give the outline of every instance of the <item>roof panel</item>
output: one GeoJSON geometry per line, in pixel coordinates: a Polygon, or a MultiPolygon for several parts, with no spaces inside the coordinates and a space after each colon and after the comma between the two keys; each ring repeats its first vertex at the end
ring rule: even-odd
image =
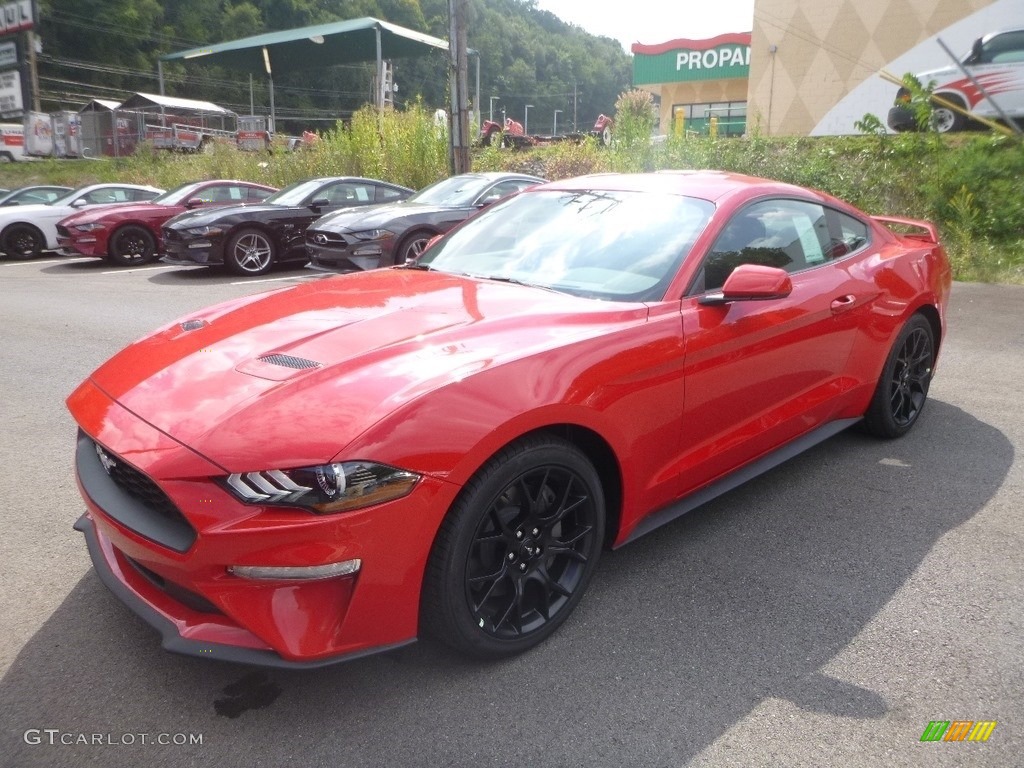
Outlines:
{"type": "Polygon", "coordinates": [[[432,50],[449,50],[445,40],[370,17],[365,17],[290,30],[267,33],[232,41],[171,53],[161,57],[162,61],[194,60],[255,73],[265,73],[268,67],[264,59],[264,47],[273,75],[331,65],[377,60],[377,36],[379,31],[382,58],[389,59],[421,55],[432,50]]]}

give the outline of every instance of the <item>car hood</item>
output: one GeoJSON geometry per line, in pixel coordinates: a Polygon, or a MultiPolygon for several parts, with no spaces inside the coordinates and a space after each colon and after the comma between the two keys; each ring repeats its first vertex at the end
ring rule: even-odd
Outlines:
{"type": "Polygon", "coordinates": [[[459,206],[445,206],[404,202],[374,206],[360,210],[343,210],[328,214],[314,221],[308,229],[340,233],[380,228],[385,229],[394,221],[409,218],[427,217],[433,214],[460,210],[459,206]]]}
{"type": "Polygon", "coordinates": [[[599,334],[611,324],[644,321],[648,310],[644,305],[601,302],[533,288],[422,271],[392,269],[336,277],[219,305],[173,323],[124,349],[95,372],[90,380],[131,412],[231,472],[326,463],[376,422],[440,387],[459,384],[475,374],[518,357],[599,334]]]}
{"type": "Polygon", "coordinates": [[[150,203],[124,203],[93,207],[70,215],[61,222],[68,226],[94,222],[105,218],[109,214],[114,212],[110,208],[116,209],[116,214],[119,218],[124,217],[147,218],[151,216],[171,215],[184,209],[180,206],[168,206],[150,203]]]}
{"type": "Polygon", "coordinates": [[[260,203],[253,204],[238,204],[212,208],[196,209],[179,214],[165,225],[171,228],[181,229],[188,227],[205,226],[227,221],[233,217],[252,218],[259,218],[260,214],[280,214],[291,211],[310,211],[304,206],[290,206],[260,203]]]}

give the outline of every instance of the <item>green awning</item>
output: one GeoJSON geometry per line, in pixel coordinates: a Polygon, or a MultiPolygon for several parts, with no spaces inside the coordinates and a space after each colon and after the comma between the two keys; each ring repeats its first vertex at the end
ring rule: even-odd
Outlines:
{"type": "Polygon", "coordinates": [[[271,73],[275,75],[333,65],[378,60],[378,34],[380,41],[380,58],[385,60],[422,55],[432,50],[448,50],[448,41],[373,18],[367,17],[265,34],[173,53],[160,57],[161,61],[186,60],[212,64],[253,73],[271,73]]]}

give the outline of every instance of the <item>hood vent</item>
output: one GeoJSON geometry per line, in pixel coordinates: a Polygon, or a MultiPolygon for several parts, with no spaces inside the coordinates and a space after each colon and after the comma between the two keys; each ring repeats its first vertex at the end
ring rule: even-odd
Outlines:
{"type": "Polygon", "coordinates": [[[180,323],[181,330],[187,332],[197,330],[206,326],[207,325],[206,320],[196,319],[194,320],[188,320],[180,323]]]}
{"type": "Polygon", "coordinates": [[[300,370],[304,370],[317,368],[321,367],[321,363],[312,360],[284,354],[271,354],[258,357],[261,362],[270,364],[300,370]]]}

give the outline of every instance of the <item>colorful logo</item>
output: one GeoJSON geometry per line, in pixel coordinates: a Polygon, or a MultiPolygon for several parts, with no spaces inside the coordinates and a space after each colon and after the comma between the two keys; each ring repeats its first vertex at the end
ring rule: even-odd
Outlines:
{"type": "Polygon", "coordinates": [[[967,741],[984,742],[988,740],[997,724],[997,721],[930,721],[920,738],[921,742],[948,741],[967,741]]]}

